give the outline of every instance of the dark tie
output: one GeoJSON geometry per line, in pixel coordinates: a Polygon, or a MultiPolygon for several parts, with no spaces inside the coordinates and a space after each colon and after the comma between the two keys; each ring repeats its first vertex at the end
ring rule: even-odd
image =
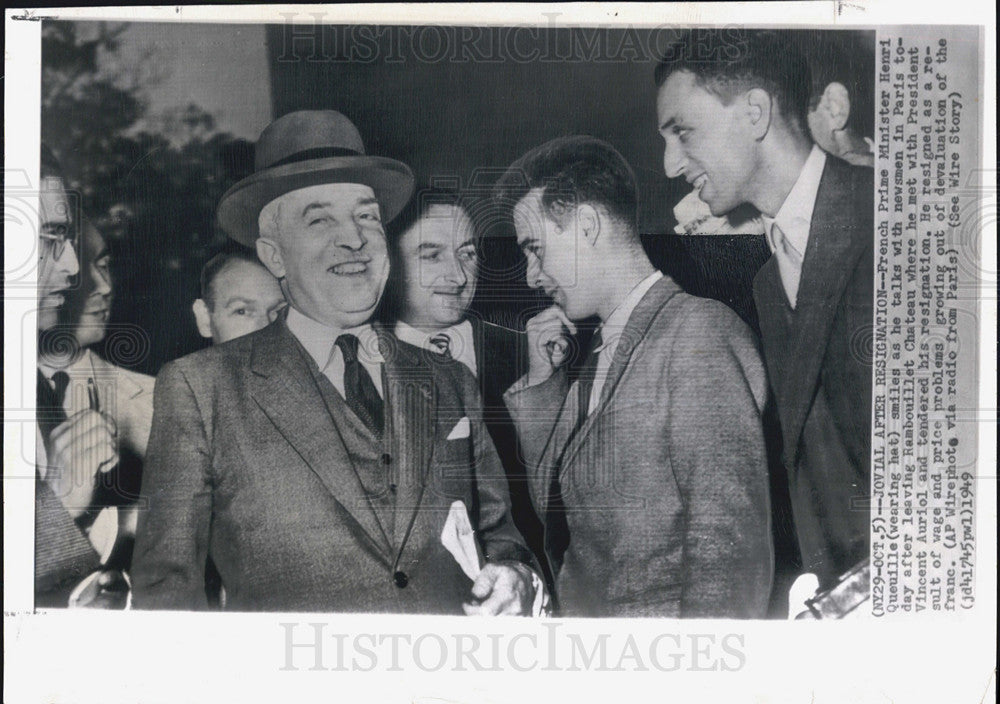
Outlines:
{"type": "Polygon", "coordinates": [[[597,366],[599,357],[599,348],[603,345],[601,331],[597,330],[592,338],[588,355],[579,371],[578,383],[579,401],[579,406],[576,426],[573,433],[581,427],[589,414],[589,406],[591,393],[596,375],[597,366]]]}
{"type": "Polygon", "coordinates": [[[447,359],[451,359],[451,351],[450,347],[451,343],[451,338],[445,333],[438,333],[429,339],[429,343],[434,347],[437,352],[447,359]]]}
{"type": "Polygon", "coordinates": [[[369,373],[358,359],[359,340],[355,335],[345,334],[337,337],[336,344],[343,354],[345,367],[344,376],[345,397],[349,408],[355,413],[376,436],[381,436],[384,429],[383,403],[369,373]]]}
{"type": "Polygon", "coordinates": [[[53,373],[52,386],[39,369],[37,375],[37,419],[44,438],[48,440],[52,430],[67,419],[67,415],[63,406],[66,392],[69,382],[69,375],[63,371],[53,373]]]}

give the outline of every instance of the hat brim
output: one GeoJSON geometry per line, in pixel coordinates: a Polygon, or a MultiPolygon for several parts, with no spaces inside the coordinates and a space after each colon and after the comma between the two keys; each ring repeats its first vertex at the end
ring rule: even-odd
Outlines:
{"type": "Polygon", "coordinates": [[[403,209],[414,192],[414,177],[408,166],[393,159],[371,156],[346,156],[307,160],[262,170],[238,182],[223,195],[217,210],[218,222],[229,237],[252,248],[259,235],[258,222],[260,212],[265,205],[280,196],[295,190],[321,184],[354,183],[365,185],[372,189],[379,204],[383,222],[388,223],[403,209]]]}

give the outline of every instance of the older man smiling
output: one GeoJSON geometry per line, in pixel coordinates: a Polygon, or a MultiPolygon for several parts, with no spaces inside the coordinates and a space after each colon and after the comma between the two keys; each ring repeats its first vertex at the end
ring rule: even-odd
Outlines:
{"type": "Polygon", "coordinates": [[[423,354],[370,324],[390,272],[383,223],[396,215],[413,193],[412,173],[402,162],[366,155],[356,127],[339,112],[307,111],[288,114],[266,128],[256,148],[256,173],[233,187],[220,202],[219,221],[234,239],[255,248],[262,263],[280,280],[289,311],[265,329],[194,354],[164,367],[157,382],[154,424],[143,491],[150,504],[140,523],[134,568],[135,604],[141,608],[204,608],[203,578],[206,556],[216,563],[231,610],[526,614],[534,601],[531,556],[511,522],[505,477],[482,422],[466,411],[480,405],[472,376],[430,364],[423,354]],[[470,518],[485,564],[473,582],[441,540],[458,501],[470,518]]]}

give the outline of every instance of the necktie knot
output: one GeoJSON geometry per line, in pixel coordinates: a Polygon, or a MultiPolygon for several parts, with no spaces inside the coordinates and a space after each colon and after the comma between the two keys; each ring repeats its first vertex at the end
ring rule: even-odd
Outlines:
{"type": "Polygon", "coordinates": [[[349,407],[376,436],[381,436],[384,431],[384,408],[382,400],[369,373],[358,358],[359,338],[351,334],[342,334],[336,340],[336,346],[340,348],[344,358],[344,381],[345,399],[349,407]]]}
{"type": "Polygon", "coordinates": [[[443,356],[450,358],[451,356],[451,339],[449,335],[445,333],[438,333],[429,339],[429,343],[434,347],[437,352],[443,356]]]}
{"type": "Polygon", "coordinates": [[[345,365],[349,365],[355,363],[358,359],[358,354],[359,340],[357,336],[350,334],[342,334],[337,338],[335,343],[340,349],[344,357],[345,365]]]}

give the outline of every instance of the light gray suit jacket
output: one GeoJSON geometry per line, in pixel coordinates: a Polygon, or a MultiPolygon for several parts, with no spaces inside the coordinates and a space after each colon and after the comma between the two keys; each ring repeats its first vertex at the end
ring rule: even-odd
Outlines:
{"type": "Polygon", "coordinates": [[[578,407],[578,391],[560,371],[539,385],[508,390],[506,400],[516,424],[529,469],[533,504],[544,521],[553,471],[559,471],[569,530],[569,544],[564,555],[548,555],[556,571],[556,595],[562,614],[592,616],[763,617],[767,608],[773,569],[767,465],[760,415],[767,395],[766,376],[751,333],[733,312],[721,303],[687,295],[667,276],[649,290],[631,314],[616,351],[597,406],[574,436],[578,407]]]}

